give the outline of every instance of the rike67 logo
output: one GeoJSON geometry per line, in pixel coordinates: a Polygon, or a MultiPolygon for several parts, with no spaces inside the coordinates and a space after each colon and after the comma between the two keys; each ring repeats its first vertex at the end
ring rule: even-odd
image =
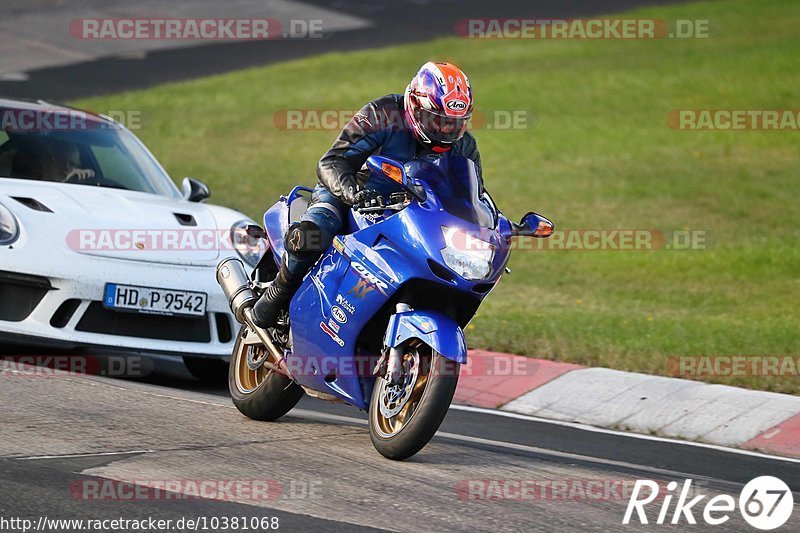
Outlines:
{"type": "Polygon", "coordinates": [[[678,495],[675,491],[679,484],[674,480],[666,485],[666,495],[658,494],[663,485],[651,480],[636,480],[622,523],[629,524],[635,512],[639,522],[643,524],[649,524],[644,507],[658,499],[662,502],[655,524],[666,524],[673,500],[677,498],[669,523],[678,525],[683,520],[688,524],[697,524],[693,512],[702,513],[702,518],[705,523],[711,525],[718,525],[726,523],[738,507],[738,511],[749,525],[760,530],[772,530],[784,525],[792,514],[794,502],[791,490],[782,480],[771,476],[760,476],[747,483],[741,491],[737,502],[733,496],[726,494],[720,494],[707,500],[702,508],[698,504],[708,496],[702,494],[698,495],[692,494],[692,479],[686,479],[678,495]]]}

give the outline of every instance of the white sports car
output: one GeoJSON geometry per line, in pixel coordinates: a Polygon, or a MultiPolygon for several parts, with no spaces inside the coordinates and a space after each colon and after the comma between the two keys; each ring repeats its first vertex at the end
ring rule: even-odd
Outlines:
{"type": "Polygon", "coordinates": [[[234,210],[202,203],[210,194],[205,184],[187,177],[180,191],[146,147],[124,126],[106,117],[42,102],[35,103],[0,99],[0,342],[74,349],[175,354],[182,355],[193,375],[207,379],[220,370],[222,360],[230,356],[235,329],[226,299],[215,281],[214,269],[220,258],[237,255],[253,266],[264,252],[263,241],[247,238],[247,225],[255,223],[234,210]]]}

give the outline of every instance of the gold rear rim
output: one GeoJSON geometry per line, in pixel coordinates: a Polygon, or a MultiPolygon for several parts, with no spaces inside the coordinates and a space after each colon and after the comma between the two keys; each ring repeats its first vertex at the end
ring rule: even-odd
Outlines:
{"type": "Polygon", "coordinates": [[[272,371],[262,365],[254,370],[248,365],[248,361],[269,360],[270,355],[266,347],[260,344],[250,345],[240,342],[233,361],[236,387],[242,394],[249,394],[256,390],[266,379],[272,371]]]}

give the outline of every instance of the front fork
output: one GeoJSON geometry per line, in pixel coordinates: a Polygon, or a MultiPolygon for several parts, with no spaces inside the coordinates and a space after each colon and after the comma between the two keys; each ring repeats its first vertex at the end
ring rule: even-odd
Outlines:
{"type": "MultiPolygon", "coordinates": [[[[391,385],[396,385],[402,382],[403,374],[403,357],[404,353],[403,346],[399,345],[391,347],[384,346],[383,353],[372,373],[379,376],[385,369],[385,379],[391,385]]],[[[413,310],[410,305],[403,303],[397,303],[395,313],[401,313],[413,310]]],[[[385,342],[391,339],[386,338],[385,342]]]]}

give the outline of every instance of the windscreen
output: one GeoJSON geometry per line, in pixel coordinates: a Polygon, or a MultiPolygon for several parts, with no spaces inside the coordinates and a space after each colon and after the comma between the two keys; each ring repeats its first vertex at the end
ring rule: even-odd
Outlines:
{"type": "Polygon", "coordinates": [[[487,194],[481,190],[481,185],[474,162],[464,156],[449,156],[430,161],[418,161],[411,164],[410,174],[411,178],[421,178],[433,190],[439,201],[447,212],[469,222],[485,228],[494,228],[496,224],[496,212],[487,194]]]}
{"type": "Polygon", "coordinates": [[[95,127],[69,130],[40,129],[21,131],[12,128],[0,129],[0,179],[8,178],[68,183],[123,189],[175,197],[180,196],[172,182],[153,158],[130,133],[123,129],[102,123],[95,127]]]}

